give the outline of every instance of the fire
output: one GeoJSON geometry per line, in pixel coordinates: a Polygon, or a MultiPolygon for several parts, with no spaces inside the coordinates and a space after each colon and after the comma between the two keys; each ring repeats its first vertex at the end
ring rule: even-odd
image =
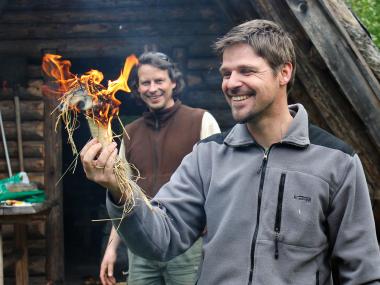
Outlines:
{"type": "Polygon", "coordinates": [[[45,74],[55,80],[58,86],[55,91],[49,89],[49,93],[54,93],[58,95],[61,108],[66,108],[75,112],[85,111],[86,115],[94,119],[95,122],[106,127],[111,123],[113,117],[118,115],[119,109],[120,101],[116,99],[115,94],[119,91],[131,92],[127,82],[131,71],[134,65],[138,63],[138,58],[134,55],[127,57],[119,78],[113,81],[108,81],[107,88],[101,84],[104,78],[103,73],[97,70],[91,70],[80,76],[70,73],[71,63],[69,60],[63,60],[61,55],[46,54],[43,58],[42,67],[45,74]]]}

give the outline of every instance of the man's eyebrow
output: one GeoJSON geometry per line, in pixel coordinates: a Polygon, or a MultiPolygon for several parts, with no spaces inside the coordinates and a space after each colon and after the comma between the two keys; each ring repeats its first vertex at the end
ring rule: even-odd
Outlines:
{"type": "MultiPolygon", "coordinates": [[[[260,69],[257,67],[256,66],[243,64],[244,65],[241,65],[237,66],[237,69],[251,69],[257,71],[260,69]]],[[[222,72],[226,70],[229,70],[229,68],[221,66],[219,69],[219,72],[222,72]]]]}

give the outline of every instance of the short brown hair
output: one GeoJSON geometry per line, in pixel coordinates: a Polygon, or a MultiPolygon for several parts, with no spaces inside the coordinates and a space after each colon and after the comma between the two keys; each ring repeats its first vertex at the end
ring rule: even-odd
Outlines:
{"type": "Polygon", "coordinates": [[[289,35],[279,26],[272,21],[256,19],[244,23],[234,27],[225,35],[214,43],[213,48],[221,58],[225,49],[233,45],[241,43],[249,44],[257,55],[265,59],[272,69],[275,75],[277,74],[280,67],[284,64],[290,62],[293,67],[292,75],[290,81],[288,82],[287,89],[289,92],[294,82],[296,63],[296,58],[293,44],[289,35]]]}

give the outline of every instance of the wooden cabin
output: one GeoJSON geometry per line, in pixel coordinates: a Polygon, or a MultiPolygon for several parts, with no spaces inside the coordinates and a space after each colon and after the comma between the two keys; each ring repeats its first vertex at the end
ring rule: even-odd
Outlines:
{"type": "MultiPolygon", "coordinates": [[[[36,220],[27,220],[18,224],[2,222],[1,229],[3,243],[5,284],[14,284],[15,271],[28,267],[29,275],[17,279],[18,284],[48,284],[90,284],[97,277],[107,230],[106,222],[92,222],[107,217],[104,205],[104,191],[86,180],[79,164],[74,174],[68,173],[60,180],[62,175],[74,159],[67,141],[67,134],[60,126],[55,130],[56,113],[52,113],[57,103],[54,98],[42,96],[40,84],[46,81],[41,71],[41,57],[47,53],[56,53],[71,61],[73,73],[81,74],[90,69],[98,69],[104,73],[106,79],[116,79],[128,55],[141,53],[148,50],[157,50],[168,54],[178,63],[185,76],[187,87],[181,99],[186,104],[207,109],[213,114],[225,131],[234,124],[220,89],[219,61],[212,51],[211,44],[235,25],[249,19],[262,18],[276,21],[293,35],[297,56],[297,68],[295,85],[289,96],[289,102],[301,102],[308,109],[311,121],[351,144],[361,157],[367,178],[378,226],[380,229],[380,84],[379,51],[342,0],[316,0],[310,1],[288,0],[246,0],[71,0],[0,0],[0,78],[2,85],[0,92],[0,106],[13,173],[20,170],[15,102],[15,95],[19,98],[24,169],[32,180],[38,182],[52,204],[50,210],[36,220]],[[20,254],[15,268],[12,256],[14,239],[19,240],[19,224],[27,228],[27,234],[24,238],[29,250],[20,254]]],[[[121,117],[127,122],[139,116],[144,109],[127,94],[117,94],[122,103],[121,117]]],[[[74,138],[80,149],[90,137],[86,123],[80,120],[81,125],[74,138]]],[[[0,142],[0,178],[8,177],[3,140],[0,142]]]]}

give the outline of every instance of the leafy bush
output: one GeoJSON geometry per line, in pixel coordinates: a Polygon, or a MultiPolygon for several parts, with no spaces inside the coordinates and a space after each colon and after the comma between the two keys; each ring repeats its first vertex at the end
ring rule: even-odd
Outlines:
{"type": "Polygon", "coordinates": [[[373,40],[376,45],[380,48],[380,1],[376,0],[346,0],[346,2],[352,10],[357,16],[370,33],[373,40]]]}

